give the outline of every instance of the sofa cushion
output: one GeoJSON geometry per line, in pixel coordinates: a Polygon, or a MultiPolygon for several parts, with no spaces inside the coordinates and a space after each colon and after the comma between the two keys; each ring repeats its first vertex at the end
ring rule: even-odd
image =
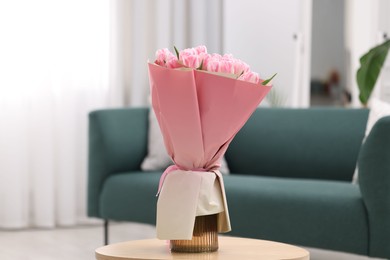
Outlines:
{"type": "MultiPolygon", "coordinates": [[[[227,234],[256,238],[260,238],[301,245],[336,250],[341,250],[361,254],[368,254],[361,249],[368,248],[368,236],[367,219],[365,210],[358,186],[346,182],[334,181],[313,180],[237,175],[232,174],[224,177],[224,180],[233,231],[227,234]]],[[[151,172],[147,174],[143,172],[133,172],[115,174],[109,177],[104,185],[100,200],[100,213],[103,218],[124,221],[128,220],[151,224],[155,224],[157,198],[156,193],[161,172],[151,172]]]]}
{"type": "MultiPolygon", "coordinates": [[[[168,166],[173,164],[173,163],[167,152],[164,144],[164,140],[155,114],[150,108],[148,115],[148,122],[149,120],[148,129],[148,152],[141,165],[141,169],[145,171],[154,171],[165,170],[168,166]]],[[[220,160],[221,165],[219,170],[223,174],[229,174],[229,169],[227,163],[224,156],[220,160]]]]}
{"type": "Polygon", "coordinates": [[[255,238],[260,238],[301,245],[364,254],[368,254],[368,233],[366,213],[358,186],[347,182],[297,179],[270,177],[246,176],[232,174],[224,178],[228,204],[231,209],[230,214],[232,229],[231,235],[236,235],[255,238]]]}
{"type": "Polygon", "coordinates": [[[156,224],[156,210],[158,183],[162,172],[150,172],[146,173],[141,171],[136,171],[129,173],[120,173],[111,175],[105,182],[103,188],[100,199],[100,214],[102,218],[121,221],[132,221],[152,224],[156,224]]]}
{"type": "MultiPolygon", "coordinates": [[[[385,102],[380,100],[376,98],[372,98],[370,102],[370,111],[369,113],[365,131],[365,135],[363,141],[364,144],[364,141],[367,137],[370,134],[371,130],[378,120],[379,120],[384,117],[389,116],[390,116],[390,103],[385,102]]],[[[353,180],[352,180],[354,184],[358,184],[358,167],[356,167],[353,177],[353,180]]]]}
{"type": "Polygon", "coordinates": [[[272,109],[257,109],[252,116],[232,141],[226,154],[226,158],[231,172],[239,174],[253,174],[265,176],[279,177],[338,180],[351,181],[364,134],[364,130],[368,115],[368,110],[339,108],[329,109],[314,108],[308,109],[299,109],[276,108],[272,109]]]}

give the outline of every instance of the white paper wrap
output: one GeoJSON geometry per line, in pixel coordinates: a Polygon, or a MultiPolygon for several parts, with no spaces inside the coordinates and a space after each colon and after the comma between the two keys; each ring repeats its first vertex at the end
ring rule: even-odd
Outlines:
{"type": "Polygon", "coordinates": [[[192,239],[193,230],[196,216],[218,214],[218,232],[227,232],[231,230],[229,215],[228,210],[222,176],[219,171],[205,172],[176,170],[169,173],[166,177],[159,195],[157,206],[157,220],[156,224],[157,232],[157,238],[164,240],[188,240],[192,239]]]}

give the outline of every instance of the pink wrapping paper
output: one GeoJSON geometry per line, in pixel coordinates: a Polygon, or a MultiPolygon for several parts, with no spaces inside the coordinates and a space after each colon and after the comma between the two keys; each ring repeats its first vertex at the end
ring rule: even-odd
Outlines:
{"type": "Polygon", "coordinates": [[[231,230],[222,176],[218,171],[220,159],[226,151],[231,141],[269,91],[271,87],[230,78],[203,71],[188,69],[169,69],[153,64],[149,64],[149,75],[152,99],[152,105],[161,129],[167,152],[177,166],[175,170],[170,170],[162,177],[160,194],[157,209],[157,237],[161,239],[191,239],[194,222],[197,215],[205,215],[219,213],[219,232],[226,232],[231,230]]]}

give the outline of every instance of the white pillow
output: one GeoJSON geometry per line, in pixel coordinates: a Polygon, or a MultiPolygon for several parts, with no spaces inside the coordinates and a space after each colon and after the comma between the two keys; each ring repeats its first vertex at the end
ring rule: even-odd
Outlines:
{"type": "Polygon", "coordinates": [[[148,141],[148,151],[147,155],[141,165],[141,169],[145,171],[163,170],[173,163],[172,162],[165,149],[164,142],[161,132],[159,128],[158,122],[156,118],[155,113],[150,110],[149,117],[148,141]]]}
{"type": "MultiPolygon", "coordinates": [[[[388,116],[390,116],[390,104],[382,101],[376,98],[373,98],[370,103],[370,110],[366,126],[365,137],[364,135],[363,144],[367,137],[370,133],[371,130],[377,121],[383,117],[388,116]]],[[[353,183],[356,184],[358,183],[358,169],[356,166],[353,178],[353,183]]]]}
{"type": "MultiPolygon", "coordinates": [[[[162,134],[161,133],[156,116],[151,108],[149,111],[149,121],[148,144],[148,151],[147,155],[141,165],[141,169],[144,171],[150,171],[163,170],[173,163],[166,151],[162,134]]],[[[224,156],[221,161],[221,166],[219,170],[224,174],[228,174],[229,170],[224,156]]]]}

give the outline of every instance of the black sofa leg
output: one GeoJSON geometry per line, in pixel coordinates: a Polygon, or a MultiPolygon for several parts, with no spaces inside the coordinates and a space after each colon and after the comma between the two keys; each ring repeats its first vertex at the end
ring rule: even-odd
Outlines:
{"type": "Polygon", "coordinates": [[[108,220],[105,219],[104,222],[104,245],[108,245],[108,241],[109,243],[108,239],[109,225],[108,220]]]}

